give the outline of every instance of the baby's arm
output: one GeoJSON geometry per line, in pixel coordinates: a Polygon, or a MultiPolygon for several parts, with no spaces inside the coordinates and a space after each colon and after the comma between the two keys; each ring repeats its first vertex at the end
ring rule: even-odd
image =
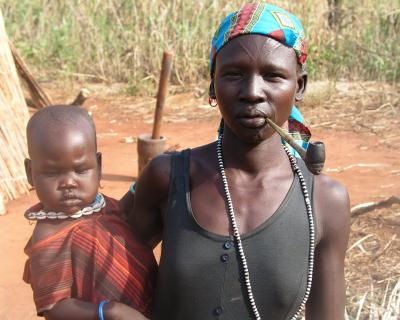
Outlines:
{"type": "MultiPolygon", "coordinates": [[[[93,303],[81,301],[81,300],[71,298],[67,298],[54,305],[52,309],[44,312],[44,316],[46,320],[95,320],[100,319],[98,313],[98,305],[93,303]]],[[[126,305],[118,302],[110,302],[105,304],[103,310],[104,320],[147,320],[141,313],[126,305]]]]}

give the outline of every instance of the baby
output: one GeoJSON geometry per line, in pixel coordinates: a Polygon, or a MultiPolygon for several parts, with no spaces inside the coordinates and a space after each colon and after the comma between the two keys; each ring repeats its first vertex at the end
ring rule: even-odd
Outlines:
{"type": "Polygon", "coordinates": [[[34,187],[40,202],[25,212],[25,217],[30,220],[37,221],[34,231],[25,249],[29,258],[26,263],[24,273],[24,281],[31,284],[38,315],[50,319],[102,319],[145,319],[143,315],[149,316],[152,299],[157,266],[152,250],[136,241],[129,226],[125,223],[120,215],[117,201],[98,192],[101,175],[101,153],[97,151],[96,133],[93,121],[85,110],[76,106],[49,106],[35,113],[27,125],[28,150],[30,158],[25,160],[25,168],[29,183],[34,187]]]}

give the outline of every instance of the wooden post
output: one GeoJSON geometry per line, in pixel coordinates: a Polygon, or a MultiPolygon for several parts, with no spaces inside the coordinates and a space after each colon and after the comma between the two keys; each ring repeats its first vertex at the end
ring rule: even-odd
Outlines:
{"type": "Polygon", "coordinates": [[[20,77],[24,80],[28,88],[32,98],[33,105],[39,109],[52,104],[50,97],[46,93],[40,86],[35,79],[27,66],[20,55],[18,53],[16,49],[9,40],[9,45],[20,77]]]}
{"type": "Polygon", "coordinates": [[[90,93],[88,89],[84,88],[82,88],[77,96],[74,100],[74,101],[69,104],[71,105],[82,106],[88,97],[89,97],[90,93]]]}
{"type": "Polygon", "coordinates": [[[162,115],[166,97],[168,92],[168,81],[171,70],[173,54],[168,52],[164,52],[162,61],[162,65],[159,82],[153,128],[152,135],[145,134],[139,135],[137,147],[138,157],[138,174],[140,174],[143,169],[151,159],[158,155],[162,154],[165,150],[166,144],[166,138],[161,135],[161,130],[162,115]]]}
{"type": "Polygon", "coordinates": [[[168,81],[171,70],[173,54],[165,51],[163,55],[162,63],[162,67],[160,75],[158,90],[156,106],[153,126],[152,139],[160,139],[161,135],[160,133],[162,116],[164,106],[166,97],[168,92],[168,81]]]}

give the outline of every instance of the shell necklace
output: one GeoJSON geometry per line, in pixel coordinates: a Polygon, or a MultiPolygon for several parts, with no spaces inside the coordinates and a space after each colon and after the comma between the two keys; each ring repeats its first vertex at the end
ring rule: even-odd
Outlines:
{"type": "Polygon", "coordinates": [[[42,210],[35,212],[29,212],[27,211],[24,215],[26,219],[31,220],[41,220],[48,219],[52,220],[61,219],[66,219],[71,218],[75,219],[79,218],[83,216],[87,216],[98,212],[105,207],[105,200],[102,194],[98,193],[93,203],[86,207],[71,215],[68,215],[62,212],[47,212],[42,210]]]}
{"type": "MultiPolygon", "coordinates": [[[[240,258],[247,293],[254,317],[257,320],[261,320],[261,318],[255,302],[251,285],[250,276],[245,255],[242,244],[241,238],[236,220],[231,196],[226,175],[222,150],[223,126],[222,122],[218,131],[217,150],[217,156],[219,169],[223,183],[225,196],[228,207],[228,214],[233,231],[233,235],[240,258]]],[[[311,203],[307,188],[306,182],[294,156],[290,152],[286,146],[283,147],[289,158],[293,170],[298,175],[306,207],[309,225],[309,238],[310,244],[309,249],[307,282],[305,294],[301,303],[297,311],[291,320],[294,320],[298,318],[303,310],[310,294],[311,289],[314,263],[315,237],[315,230],[314,221],[311,203]]]]}

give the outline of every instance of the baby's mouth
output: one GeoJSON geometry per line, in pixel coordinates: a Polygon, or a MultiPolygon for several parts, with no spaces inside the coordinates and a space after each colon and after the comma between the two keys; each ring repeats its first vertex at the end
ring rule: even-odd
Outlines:
{"type": "Polygon", "coordinates": [[[81,201],[75,194],[71,193],[64,193],[61,198],[60,201],[63,205],[68,206],[72,206],[79,205],[81,201]]]}
{"type": "Polygon", "coordinates": [[[78,199],[76,198],[78,198],[75,193],[71,192],[63,192],[62,195],[62,200],[78,199]]]}

